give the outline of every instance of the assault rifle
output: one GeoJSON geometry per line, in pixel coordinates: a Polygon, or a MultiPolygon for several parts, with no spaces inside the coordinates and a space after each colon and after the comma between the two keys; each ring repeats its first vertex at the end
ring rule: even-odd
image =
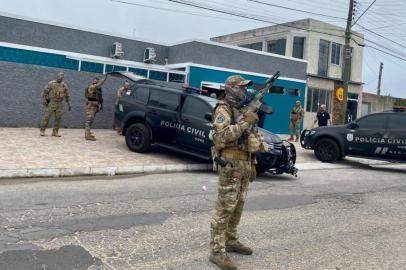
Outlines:
{"type": "Polygon", "coordinates": [[[247,101],[247,105],[240,109],[242,113],[238,119],[237,118],[237,122],[242,119],[247,112],[256,112],[260,109],[267,113],[272,113],[271,108],[263,104],[262,100],[265,95],[267,94],[274,84],[280,75],[280,71],[277,71],[273,76],[266,81],[265,87],[258,91],[255,96],[254,96],[247,101]]]}

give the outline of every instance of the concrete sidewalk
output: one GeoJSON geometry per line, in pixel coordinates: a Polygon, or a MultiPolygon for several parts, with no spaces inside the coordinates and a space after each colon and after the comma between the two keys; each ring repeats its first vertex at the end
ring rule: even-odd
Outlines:
{"type": "MultiPolygon", "coordinates": [[[[51,129],[47,129],[47,136],[43,137],[39,136],[39,129],[29,128],[0,128],[0,178],[35,177],[49,177],[95,175],[105,175],[172,172],[191,171],[211,171],[212,165],[195,158],[182,155],[159,148],[153,148],[150,152],[143,154],[132,152],[127,148],[123,137],[111,130],[94,130],[98,141],[85,141],[83,129],[60,129],[61,138],[51,137],[51,129]]],[[[313,151],[302,149],[299,144],[295,143],[298,157],[296,166],[301,170],[306,170],[338,168],[347,168],[353,166],[350,161],[354,161],[369,165],[378,165],[387,164],[386,162],[347,158],[346,161],[335,164],[322,163],[315,158],[313,151]]]]}
{"type": "Polygon", "coordinates": [[[162,149],[156,149],[145,154],[134,153],[128,150],[123,137],[111,130],[93,130],[98,141],[85,141],[83,129],[60,129],[61,138],[51,137],[52,129],[47,129],[47,136],[43,137],[39,136],[39,129],[29,128],[0,128],[0,178],[25,177],[50,177],[88,175],[104,175],[127,174],[161,172],[191,171],[208,170],[211,165],[195,159],[166,151],[162,149]]]}

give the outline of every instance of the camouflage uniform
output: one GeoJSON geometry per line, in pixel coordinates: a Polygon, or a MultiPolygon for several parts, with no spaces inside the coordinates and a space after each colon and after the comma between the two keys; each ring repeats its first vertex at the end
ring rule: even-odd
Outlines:
{"type": "Polygon", "coordinates": [[[304,117],[304,112],[303,108],[299,105],[300,106],[295,106],[292,110],[290,114],[290,122],[289,126],[290,134],[290,140],[293,140],[293,131],[295,128],[296,137],[296,141],[298,141],[300,134],[300,126],[301,122],[304,117]]]}
{"type": "Polygon", "coordinates": [[[85,95],[87,99],[86,106],[86,113],[85,134],[85,138],[89,140],[95,140],[95,138],[91,131],[91,130],[96,113],[103,109],[103,104],[102,91],[101,87],[104,83],[108,75],[104,75],[102,79],[97,79],[95,83],[93,83],[86,88],[85,95]]]}
{"type": "Polygon", "coordinates": [[[119,101],[124,94],[127,90],[123,85],[122,87],[120,87],[117,91],[117,95],[115,103],[115,105],[117,105],[119,101]]]}
{"type": "Polygon", "coordinates": [[[47,108],[42,120],[40,128],[41,134],[43,136],[46,128],[47,128],[50,117],[55,113],[55,118],[53,130],[53,134],[58,136],[58,131],[60,127],[61,120],[63,113],[63,100],[65,99],[68,105],[70,110],[71,105],[70,104],[70,98],[67,86],[63,81],[59,82],[56,80],[51,80],[47,85],[43,91],[42,97],[47,108]]]}
{"type": "Polygon", "coordinates": [[[240,114],[238,110],[229,106],[226,102],[220,101],[213,115],[213,130],[214,128],[213,138],[214,146],[217,150],[219,155],[222,159],[230,162],[232,166],[219,167],[219,178],[218,197],[216,205],[216,212],[211,221],[211,235],[210,248],[212,253],[222,253],[226,251],[226,247],[237,242],[239,237],[237,231],[237,227],[240,221],[244,205],[249,184],[256,176],[255,167],[251,159],[252,155],[248,150],[248,141],[242,142],[241,139],[250,127],[250,124],[243,120],[236,123],[234,119],[238,118],[240,114]]]}

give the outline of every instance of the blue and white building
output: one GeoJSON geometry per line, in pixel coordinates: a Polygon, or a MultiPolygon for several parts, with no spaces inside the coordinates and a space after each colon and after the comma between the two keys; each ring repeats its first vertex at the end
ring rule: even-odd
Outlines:
{"type": "MultiPolygon", "coordinates": [[[[171,44],[166,44],[147,41],[84,29],[77,29],[63,25],[58,25],[26,18],[18,18],[5,14],[0,14],[0,126],[19,126],[38,127],[42,115],[41,92],[47,82],[55,77],[57,71],[64,71],[66,82],[70,90],[73,106],[72,112],[66,113],[63,119],[63,125],[67,127],[83,127],[85,117],[84,108],[84,90],[94,77],[103,73],[114,71],[129,71],[156,80],[183,83],[197,88],[208,87],[220,87],[229,75],[238,74],[259,84],[263,84],[272,74],[279,70],[281,74],[274,90],[265,97],[267,104],[273,107],[274,113],[266,118],[265,128],[277,133],[288,133],[289,113],[296,100],[301,100],[305,105],[306,87],[306,70],[307,64],[305,60],[208,41],[194,40],[171,44]],[[144,53],[152,48],[156,55],[155,61],[147,61],[144,53]],[[118,44],[120,57],[111,49],[118,44]]],[[[95,123],[97,128],[111,128],[116,90],[122,82],[116,78],[109,78],[103,88],[105,103],[105,111],[99,114],[95,123]]]]}

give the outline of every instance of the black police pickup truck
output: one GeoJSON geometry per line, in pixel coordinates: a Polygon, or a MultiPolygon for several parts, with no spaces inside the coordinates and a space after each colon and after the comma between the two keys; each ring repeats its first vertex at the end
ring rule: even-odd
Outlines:
{"type": "Polygon", "coordinates": [[[406,107],[395,107],[391,110],[367,115],[355,121],[345,125],[321,127],[310,130],[303,130],[301,137],[301,144],[303,148],[309,149],[313,149],[316,156],[320,161],[327,162],[332,162],[344,158],[346,155],[365,158],[383,160],[394,162],[406,162],[406,107]]]}
{"type": "MultiPolygon", "coordinates": [[[[216,99],[189,91],[183,90],[179,84],[149,80],[129,72],[112,72],[110,76],[123,77],[133,82],[130,88],[122,97],[116,107],[115,114],[115,125],[121,128],[127,145],[130,150],[137,152],[144,152],[150,149],[152,144],[181,153],[207,160],[211,160],[211,148],[212,144],[211,135],[212,130],[211,119],[212,110],[217,103],[216,99]]],[[[297,170],[294,166],[296,162],[296,148],[290,143],[282,140],[273,133],[260,129],[270,147],[270,152],[257,154],[258,163],[257,168],[258,172],[268,171],[275,174],[289,173],[296,176],[297,170]]]]}

